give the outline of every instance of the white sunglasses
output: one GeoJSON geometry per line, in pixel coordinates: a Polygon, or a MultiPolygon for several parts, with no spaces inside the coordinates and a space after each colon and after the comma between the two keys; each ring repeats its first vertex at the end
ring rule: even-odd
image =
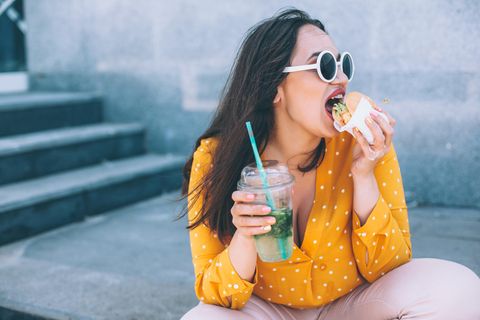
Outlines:
{"type": "Polygon", "coordinates": [[[340,66],[341,70],[347,77],[349,82],[353,78],[354,70],[354,65],[352,55],[348,52],[344,52],[341,54],[340,61],[337,62],[334,55],[331,51],[325,50],[320,53],[317,57],[316,63],[314,64],[295,66],[286,67],[283,71],[283,73],[295,72],[300,71],[316,69],[319,76],[322,80],[328,83],[333,81],[336,78],[338,66],[340,66]]]}

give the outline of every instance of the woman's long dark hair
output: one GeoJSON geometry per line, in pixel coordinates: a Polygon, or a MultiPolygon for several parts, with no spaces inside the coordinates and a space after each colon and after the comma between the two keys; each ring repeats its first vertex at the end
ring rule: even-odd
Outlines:
{"type": "MultiPolygon", "coordinates": [[[[273,100],[277,92],[277,88],[286,76],[282,71],[285,67],[290,65],[291,55],[295,45],[299,28],[304,25],[311,24],[326,32],[324,25],[318,20],[311,18],[306,12],[295,9],[286,9],[250,28],[242,43],[222,92],[219,104],[209,128],[197,139],[192,154],[183,168],[182,200],[195,193],[193,200],[185,206],[177,220],[184,216],[202,194],[204,198],[202,209],[196,220],[186,228],[191,229],[205,223],[224,245],[233,235],[236,229],[232,222],[230,211],[234,203],[230,195],[236,190],[242,167],[255,161],[245,125],[246,120],[251,122],[260,154],[265,150],[274,122],[273,100]],[[213,166],[194,190],[188,191],[194,151],[200,146],[200,140],[211,137],[218,138],[218,144],[212,158],[213,166]]],[[[301,172],[308,172],[317,167],[325,155],[325,141],[322,137],[320,144],[310,154],[311,161],[304,167],[297,166],[301,172]]]]}

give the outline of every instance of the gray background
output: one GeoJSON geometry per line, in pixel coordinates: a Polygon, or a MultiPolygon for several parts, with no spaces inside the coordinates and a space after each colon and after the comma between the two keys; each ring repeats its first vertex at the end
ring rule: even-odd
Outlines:
{"type": "Polygon", "coordinates": [[[394,141],[401,166],[405,189],[412,193],[417,203],[459,206],[480,207],[480,158],[479,123],[480,63],[476,53],[480,52],[479,1],[294,1],[188,1],[48,0],[25,0],[25,14],[28,25],[27,44],[27,63],[33,89],[98,91],[105,96],[106,121],[138,121],[147,125],[147,145],[150,150],[161,153],[171,152],[185,154],[192,151],[194,141],[207,126],[240,42],[248,28],[286,6],[293,6],[305,10],[322,21],[339,49],[351,51],[356,61],[356,76],[349,89],[363,91],[378,102],[387,96],[391,102],[384,107],[398,120],[394,141]]]}

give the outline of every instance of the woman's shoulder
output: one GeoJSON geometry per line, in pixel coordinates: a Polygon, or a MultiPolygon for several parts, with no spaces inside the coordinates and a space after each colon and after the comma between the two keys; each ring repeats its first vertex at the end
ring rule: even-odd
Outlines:
{"type": "Polygon", "coordinates": [[[200,144],[198,148],[197,147],[197,151],[204,153],[212,153],[218,144],[218,137],[207,137],[209,138],[204,138],[200,140],[200,144]]]}
{"type": "Polygon", "coordinates": [[[205,160],[210,159],[213,155],[213,153],[215,149],[218,144],[218,138],[216,137],[207,137],[209,138],[204,138],[200,140],[200,144],[195,151],[194,154],[195,157],[199,157],[205,160]]]}

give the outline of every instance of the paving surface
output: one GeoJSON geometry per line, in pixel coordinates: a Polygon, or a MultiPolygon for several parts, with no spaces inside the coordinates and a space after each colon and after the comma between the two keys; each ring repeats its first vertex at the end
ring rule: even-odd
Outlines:
{"type": "MultiPolygon", "coordinates": [[[[172,221],[184,202],[172,202],[180,194],[176,191],[105,214],[18,242],[0,248],[0,306],[39,314],[55,319],[176,319],[198,303],[193,290],[194,279],[187,232],[184,228],[187,219],[172,221]]],[[[464,264],[480,275],[480,210],[471,209],[425,207],[409,209],[414,257],[433,257],[451,260],[464,264]]]]}

